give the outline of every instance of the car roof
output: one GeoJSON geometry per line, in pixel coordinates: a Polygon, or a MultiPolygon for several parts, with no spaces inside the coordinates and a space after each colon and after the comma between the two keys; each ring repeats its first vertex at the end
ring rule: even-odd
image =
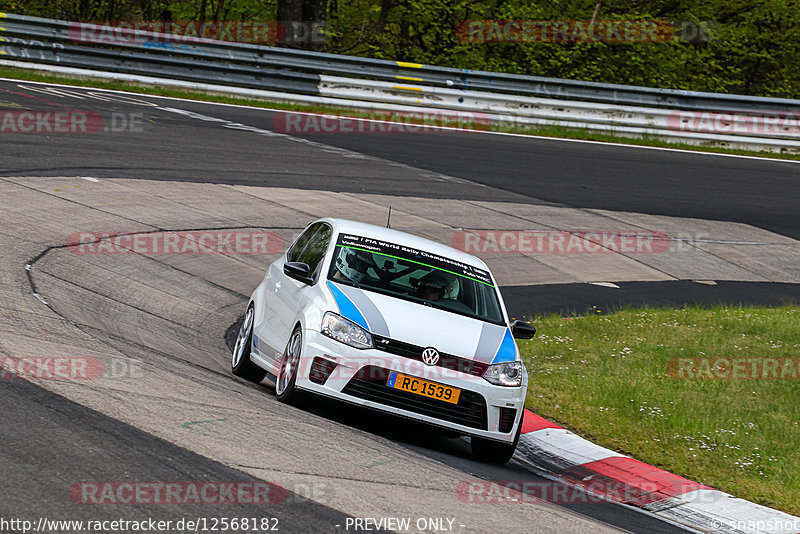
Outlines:
{"type": "Polygon", "coordinates": [[[361,236],[385,241],[391,243],[404,245],[451,259],[488,271],[490,270],[483,261],[472,255],[447,245],[425,238],[397,230],[345,219],[333,218],[324,218],[314,222],[329,222],[336,233],[350,233],[361,236]]]}

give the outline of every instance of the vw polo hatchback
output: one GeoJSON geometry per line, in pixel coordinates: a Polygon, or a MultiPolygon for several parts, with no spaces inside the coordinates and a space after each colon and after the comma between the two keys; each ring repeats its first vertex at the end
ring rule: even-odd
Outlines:
{"type": "Polygon", "coordinates": [[[257,383],[266,378],[274,382],[278,401],[292,403],[302,398],[316,403],[331,398],[432,425],[457,434],[470,436],[474,456],[484,461],[504,463],[513,455],[520,433],[528,378],[514,338],[531,339],[536,329],[523,321],[510,322],[494,277],[480,259],[445,245],[396,230],[345,220],[326,218],[310,223],[281,258],[270,265],[264,278],[252,294],[232,353],[232,373],[257,383]]]}

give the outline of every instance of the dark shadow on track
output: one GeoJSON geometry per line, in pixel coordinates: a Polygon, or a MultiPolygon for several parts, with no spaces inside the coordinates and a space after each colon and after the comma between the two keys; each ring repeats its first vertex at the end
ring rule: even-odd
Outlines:
{"type": "MultiPolygon", "coordinates": [[[[0,470],[6,490],[0,503],[0,517],[15,517],[35,521],[44,516],[51,520],[159,520],[172,520],[205,518],[209,519],[223,517],[278,518],[278,526],[281,532],[329,532],[337,530],[335,524],[343,525],[348,515],[288,492],[282,502],[274,504],[249,504],[246,499],[236,504],[211,503],[199,505],[190,500],[188,504],[157,504],[143,503],[98,505],[84,504],[79,482],[95,482],[99,486],[107,482],[190,482],[200,484],[212,482],[234,482],[257,483],[263,481],[189,451],[62,397],[28,381],[5,375],[0,381],[0,396],[3,400],[2,415],[3,423],[0,429],[0,470]]],[[[135,494],[118,491],[114,494],[89,491],[88,496],[103,496],[109,502],[119,496],[125,499],[135,494]]]]}

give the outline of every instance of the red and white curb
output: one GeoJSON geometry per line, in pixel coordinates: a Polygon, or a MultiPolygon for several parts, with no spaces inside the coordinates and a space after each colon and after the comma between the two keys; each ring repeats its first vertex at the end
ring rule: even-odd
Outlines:
{"type": "Polygon", "coordinates": [[[671,521],[703,532],[741,534],[795,534],[800,532],[800,518],[732,496],[726,493],[679,476],[594,444],[555,424],[525,409],[522,431],[515,458],[557,477],[564,482],[605,499],[641,508],[671,521]]]}

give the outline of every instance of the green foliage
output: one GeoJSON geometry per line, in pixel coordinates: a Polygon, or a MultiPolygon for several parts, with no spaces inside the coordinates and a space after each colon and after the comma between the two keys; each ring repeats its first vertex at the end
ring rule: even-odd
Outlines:
{"type": "Polygon", "coordinates": [[[706,37],[694,40],[677,37],[659,42],[471,42],[457,29],[467,20],[589,21],[597,4],[596,0],[562,0],[558,1],[502,0],[0,0],[0,11],[71,20],[119,20],[130,19],[157,20],[275,20],[279,4],[297,3],[326,6],[326,41],[323,51],[448,66],[474,70],[485,70],[580,80],[693,90],[796,98],[800,92],[800,13],[795,0],[608,0],[600,2],[597,19],[601,24],[610,21],[667,21],[694,34],[701,27],[706,37]]]}

